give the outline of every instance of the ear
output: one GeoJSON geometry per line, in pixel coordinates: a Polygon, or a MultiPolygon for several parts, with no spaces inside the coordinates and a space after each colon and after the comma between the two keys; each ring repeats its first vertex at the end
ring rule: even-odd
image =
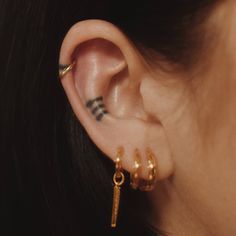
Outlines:
{"type": "Polygon", "coordinates": [[[78,23],[70,29],[63,42],[60,55],[60,64],[69,64],[74,61],[75,62],[73,70],[65,75],[61,80],[64,89],[74,112],[85,129],[93,141],[101,151],[113,160],[115,160],[117,147],[123,146],[125,153],[123,161],[122,159],[123,168],[130,172],[134,166],[134,151],[137,147],[141,153],[143,166],[141,177],[147,179],[147,173],[145,151],[148,146],[156,156],[158,180],[168,177],[173,171],[173,163],[170,150],[164,130],[161,123],[155,117],[155,119],[144,109],[143,102],[143,97],[141,89],[142,82],[149,77],[147,65],[138,51],[124,34],[116,27],[112,24],[101,20],[87,20],[78,23]]]}

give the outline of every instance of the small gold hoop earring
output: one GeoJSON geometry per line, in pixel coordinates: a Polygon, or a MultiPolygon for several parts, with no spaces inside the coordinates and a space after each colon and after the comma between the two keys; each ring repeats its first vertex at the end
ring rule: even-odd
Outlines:
{"type": "Polygon", "coordinates": [[[67,65],[59,64],[59,78],[62,79],[66,74],[72,70],[75,64],[75,62],[74,62],[69,65],[67,65]]]}
{"type": "Polygon", "coordinates": [[[120,190],[121,186],[124,182],[125,181],[125,177],[122,168],[122,159],[124,154],[124,150],[123,147],[118,147],[117,150],[116,158],[115,163],[115,172],[113,176],[114,187],[113,190],[113,201],[112,212],[111,223],[111,227],[114,228],[116,227],[118,215],[120,200],[120,190]]]}
{"type": "Polygon", "coordinates": [[[137,188],[138,190],[139,185],[139,181],[140,181],[139,177],[141,168],[141,158],[139,150],[136,148],[134,152],[134,163],[133,172],[131,172],[130,177],[130,184],[132,188],[136,190],[137,188]]]}
{"type": "Polygon", "coordinates": [[[148,179],[143,181],[142,180],[142,185],[138,188],[143,191],[150,191],[154,189],[156,183],[157,177],[157,173],[156,160],[155,156],[149,147],[148,149],[147,147],[146,151],[148,166],[147,164],[148,174],[148,179]]]}

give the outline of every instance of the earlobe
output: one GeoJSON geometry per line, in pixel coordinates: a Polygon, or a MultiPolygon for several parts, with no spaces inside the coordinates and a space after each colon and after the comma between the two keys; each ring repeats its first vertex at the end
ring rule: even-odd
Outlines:
{"type": "Polygon", "coordinates": [[[143,107],[143,98],[140,92],[140,85],[146,74],[146,68],[136,50],[126,38],[124,34],[113,25],[104,21],[94,20],[89,21],[81,22],[72,28],[67,35],[63,43],[60,56],[60,64],[69,65],[74,62],[73,69],[64,75],[61,81],[73,110],[90,137],[98,147],[102,151],[113,160],[115,160],[115,153],[118,146],[123,146],[125,150],[125,157],[123,161],[123,165],[126,170],[132,172],[134,163],[133,158],[135,148],[139,148],[142,157],[143,167],[140,173],[140,178],[148,178],[148,174],[145,150],[148,147],[156,154],[158,166],[158,170],[157,179],[167,178],[172,173],[173,167],[173,163],[171,158],[170,151],[163,128],[159,122],[155,123],[143,107]]]}

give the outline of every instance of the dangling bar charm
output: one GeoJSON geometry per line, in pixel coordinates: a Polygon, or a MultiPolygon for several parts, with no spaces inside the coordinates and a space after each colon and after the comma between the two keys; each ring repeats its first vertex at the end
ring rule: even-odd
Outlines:
{"type": "Polygon", "coordinates": [[[121,172],[116,172],[114,175],[113,179],[114,181],[113,198],[112,216],[111,223],[111,227],[115,228],[116,226],[118,215],[119,208],[120,202],[120,187],[124,182],[124,174],[121,172]],[[119,177],[117,176],[118,174],[120,175],[119,177]]]}
{"type": "Polygon", "coordinates": [[[117,154],[116,163],[116,172],[114,173],[113,180],[114,184],[113,193],[113,204],[112,208],[111,227],[114,228],[115,228],[117,223],[118,214],[120,202],[120,187],[124,182],[125,178],[123,173],[122,171],[121,162],[121,158],[123,155],[123,149],[120,147],[118,150],[117,154]]]}
{"type": "Polygon", "coordinates": [[[112,215],[111,223],[111,227],[114,227],[112,228],[116,227],[117,217],[118,217],[118,213],[120,198],[120,187],[116,185],[114,186],[113,199],[112,215]]]}

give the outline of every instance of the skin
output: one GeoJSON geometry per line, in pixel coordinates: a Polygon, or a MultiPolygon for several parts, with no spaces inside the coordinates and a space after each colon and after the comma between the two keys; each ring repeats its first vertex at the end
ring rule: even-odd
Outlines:
{"type": "Polygon", "coordinates": [[[167,232],[167,235],[184,236],[182,235],[221,236],[236,235],[236,174],[235,170],[236,164],[236,108],[236,16],[236,1],[224,1],[212,14],[205,26],[216,30],[213,49],[206,50],[204,57],[189,70],[173,70],[163,71],[157,66],[151,66],[120,30],[110,23],[99,20],[89,20],[80,22],[73,26],[66,36],[62,45],[60,57],[60,64],[70,64],[73,58],[76,62],[74,69],[63,77],[61,81],[73,110],[91,138],[107,157],[114,161],[117,147],[122,145],[126,151],[122,161],[124,169],[131,172],[134,164],[133,154],[136,147],[140,150],[142,157],[142,170],[140,177],[146,179],[147,175],[145,152],[146,147],[150,147],[155,154],[156,161],[158,165],[158,181],[154,190],[148,193],[150,201],[153,206],[149,220],[157,227],[167,232]],[[103,96],[103,101],[108,112],[99,123],[86,106],[86,102],[99,96],[103,96]]]}

